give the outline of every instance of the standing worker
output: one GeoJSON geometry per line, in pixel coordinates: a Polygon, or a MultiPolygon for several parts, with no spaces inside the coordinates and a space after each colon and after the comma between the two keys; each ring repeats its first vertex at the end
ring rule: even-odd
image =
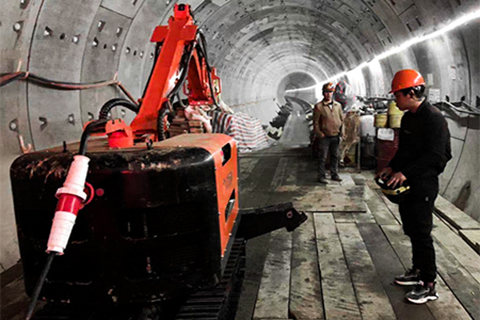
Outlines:
{"type": "Polygon", "coordinates": [[[395,283],[399,285],[416,285],[415,289],[406,294],[406,299],[411,302],[419,304],[438,299],[438,295],[435,289],[436,268],[435,255],[431,233],[432,229],[432,213],[439,188],[438,175],[442,173],[447,163],[451,158],[450,134],[446,120],[440,111],[429,103],[424,95],[425,87],[425,82],[421,74],[414,70],[407,69],[399,71],[394,76],[391,93],[395,95],[397,105],[400,110],[407,111],[402,118],[399,140],[399,147],[394,157],[385,168],[378,173],[377,177],[388,180],[387,185],[393,188],[401,187],[407,180],[410,187],[410,193],[398,204],[404,231],[411,241],[413,266],[406,273],[395,278],[395,283]]]}
{"type": "Polygon", "coordinates": [[[323,100],[315,105],[313,121],[315,133],[319,139],[318,168],[318,181],[323,184],[327,184],[325,169],[325,164],[328,152],[330,151],[330,161],[331,179],[335,181],[342,181],[338,174],[339,147],[340,143],[340,135],[343,139],[344,137],[343,114],[341,104],[332,99],[335,86],[333,83],[329,82],[322,86],[323,100]]]}

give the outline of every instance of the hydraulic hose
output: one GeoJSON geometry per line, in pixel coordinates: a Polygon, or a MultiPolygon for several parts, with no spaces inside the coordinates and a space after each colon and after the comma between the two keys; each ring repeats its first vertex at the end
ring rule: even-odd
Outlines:
{"type": "Polygon", "coordinates": [[[84,155],[86,154],[87,142],[88,138],[92,132],[96,129],[100,127],[105,125],[107,123],[107,119],[100,119],[89,123],[83,131],[80,143],[79,151],[79,155],[84,155]]]}
{"type": "Polygon", "coordinates": [[[129,101],[125,99],[117,98],[108,101],[101,107],[99,114],[99,119],[107,119],[109,113],[114,107],[121,106],[125,107],[130,110],[138,114],[139,108],[140,107],[136,105],[129,101]]]}
{"type": "Polygon", "coordinates": [[[217,108],[221,109],[217,101],[213,87],[213,83],[211,75],[212,71],[212,69],[208,61],[206,40],[204,34],[201,32],[199,32],[200,38],[201,48],[200,52],[201,51],[204,56],[208,73],[208,79],[211,93],[214,103],[217,108]]]}
{"type": "Polygon", "coordinates": [[[220,107],[217,101],[213,87],[213,82],[211,77],[211,73],[209,70],[208,75],[208,77],[210,89],[213,101],[216,107],[220,109],[220,107]]]}
{"type": "Polygon", "coordinates": [[[191,59],[193,55],[194,49],[197,44],[197,40],[194,40],[196,41],[192,42],[183,55],[180,67],[182,70],[181,74],[179,79],[172,90],[171,90],[167,96],[168,100],[171,101],[172,97],[176,95],[179,91],[186,79],[188,74],[188,70],[191,59]]]}
{"type": "Polygon", "coordinates": [[[164,117],[170,113],[170,108],[164,104],[158,114],[157,123],[157,129],[158,141],[162,141],[166,139],[165,135],[164,126],[164,117]]]}
{"type": "Polygon", "coordinates": [[[153,72],[155,69],[156,65],[158,61],[158,58],[160,54],[161,50],[163,46],[163,42],[158,42],[155,49],[154,62],[151,69],[150,73],[143,91],[142,97],[146,97],[145,96],[147,89],[149,86],[153,72]]]}
{"type": "Polygon", "coordinates": [[[176,95],[179,105],[184,109],[187,107],[183,102],[179,93],[176,94],[176,95]]]}

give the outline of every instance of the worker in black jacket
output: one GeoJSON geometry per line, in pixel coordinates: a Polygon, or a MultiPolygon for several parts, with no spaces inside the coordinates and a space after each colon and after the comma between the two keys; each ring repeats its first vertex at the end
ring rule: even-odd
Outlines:
{"type": "Polygon", "coordinates": [[[439,187],[438,175],[442,173],[447,163],[451,158],[450,135],[446,120],[440,111],[429,103],[424,95],[425,87],[424,79],[417,71],[408,69],[397,72],[392,82],[392,92],[395,96],[397,105],[400,110],[406,111],[402,119],[399,140],[399,147],[394,157],[385,168],[376,175],[383,179],[388,179],[387,185],[395,189],[407,182],[410,187],[410,192],[399,205],[399,209],[405,234],[411,238],[413,267],[404,274],[395,278],[395,283],[401,285],[417,285],[414,290],[407,293],[406,299],[414,303],[424,303],[428,301],[439,299],[435,287],[436,270],[435,255],[431,233],[432,229],[432,214],[439,187]]]}

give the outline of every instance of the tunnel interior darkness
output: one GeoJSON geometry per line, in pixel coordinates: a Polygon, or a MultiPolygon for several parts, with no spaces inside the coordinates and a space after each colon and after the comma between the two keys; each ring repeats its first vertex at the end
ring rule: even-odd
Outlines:
{"type": "Polygon", "coordinates": [[[317,85],[317,81],[309,74],[305,72],[297,72],[286,75],[280,82],[278,86],[276,98],[278,102],[282,105],[286,103],[285,96],[286,95],[305,100],[311,104],[315,104],[320,98],[318,90],[310,90],[289,92],[290,90],[294,90],[298,89],[307,88],[317,85]]]}
{"type": "MultiPolygon", "coordinates": [[[[186,0],[193,8],[196,20],[206,35],[210,63],[216,67],[222,80],[224,101],[238,112],[245,112],[260,119],[265,125],[273,118],[285,90],[321,84],[334,75],[347,71],[408,40],[433,32],[466,14],[480,9],[476,0],[204,0],[186,0]]],[[[73,82],[91,82],[118,78],[134,97],[140,97],[153,64],[154,45],[148,41],[156,25],[166,24],[176,1],[138,0],[13,0],[3,2],[0,14],[0,73],[27,71],[53,80],[73,82]]],[[[1,88],[0,111],[1,162],[0,166],[1,218],[1,268],[5,269],[14,264],[19,258],[9,180],[9,164],[22,153],[21,143],[36,150],[79,139],[83,124],[97,115],[102,104],[110,98],[123,95],[113,86],[94,90],[74,91],[51,90],[25,81],[17,81],[1,88]]],[[[467,104],[476,107],[480,90],[480,20],[478,18],[445,34],[418,44],[338,79],[349,82],[357,96],[387,96],[392,76],[398,69],[417,68],[427,80],[427,92],[431,99],[457,101],[463,97],[467,104]]],[[[453,158],[441,178],[441,194],[452,202],[464,199],[464,210],[476,219],[480,219],[480,151],[479,116],[452,111],[446,114],[452,137],[453,158]]],[[[117,115],[128,121],[134,118],[128,110],[119,110],[117,115]]],[[[297,94],[315,103],[315,91],[297,94]]]]}

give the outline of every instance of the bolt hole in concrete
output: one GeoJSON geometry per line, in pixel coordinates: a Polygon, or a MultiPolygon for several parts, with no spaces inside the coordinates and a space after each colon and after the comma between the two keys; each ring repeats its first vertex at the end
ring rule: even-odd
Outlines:
{"type": "Polygon", "coordinates": [[[48,123],[48,122],[47,118],[43,117],[39,117],[38,119],[40,123],[40,128],[41,130],[45,129],[48,123]]]}
{"type": "Polygon", "coordinates": [[[13,131],[17,131],[18,127],[18,123],[16,119],[15,119],[11,121],[9,125],[10,130],[13,131]]]}
{"type": "Polygon", "coordinates": [[[22,28],[23,22],[21,21],[17,21],[19,22],[16,22],[13,26],[14,31],[19,32],[22,28]]]}
{"type": "Polygon", "coordinates": [[[97,25],[99,32],[100,32],[104,29],[106,22],[102,20],[99,20],[98,24],[97,25]]]}
{"type": "Polygon", "coordinates": [[[44,37],[51,36],[53,35],[53,30],[51,29],[47,26],[46,28],[45,26],[44,34],[43,32],[44,37]]]}

